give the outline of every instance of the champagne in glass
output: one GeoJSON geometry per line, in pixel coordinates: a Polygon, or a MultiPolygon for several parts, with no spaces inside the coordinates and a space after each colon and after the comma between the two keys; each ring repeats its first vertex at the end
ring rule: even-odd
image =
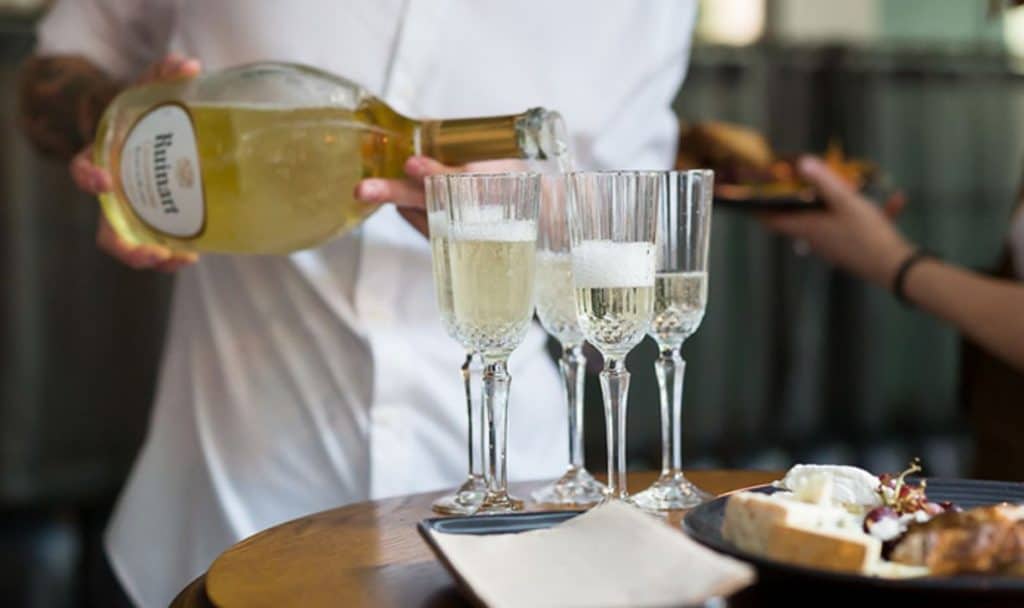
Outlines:
{"type": "Polygon", "coordinates": [[[654,248],[652,244],[640,242],[616,242],[606,241],[583,241],[574,250],[574,269],[577,307],[580,325],[588,340],[603,353],[622,358],[643,339],[651,322],[654,290],[654,248]]]}
{"type": "Polygon", "coordinates": [[[452,298],[456,332],[463,343],[473,344],[480,352],[509,355],[523,339],[529,326],[532,311],[536,242],[536,222],[505,221],[496,223],[463,224],[454,230],[449,250],[452,281],[452,298]]]}
{"type": "Polygon", "coordinates": [[[651,326],[651,334],[658,344],[673,345],[680,345],[689,337],[695,333],[703,319],[707,300],[707,273],[702,271],[690,272],[660,272],[656,274],[655,287],[655,316],[651,326]]]}
{"type": "MultiPolygon", "coordinates": [[[[432,257],[432,268],[435,284],[435,293],[443,327],[449,335],[453,337],[453,321],[454,317],[450,268],[448,227],[447,210],[439,211],[432,211],[428,213],[428,221],[429,239],[432,257]]],[[[427,185],[428,190],[435,186],[427,185]]]]}
{"type": "Polygon", "coordinates": [[[602,173],[573,173],[568,176],[570,227],[577,316],[582,333],[604,356],[604,368],[600,375],[605,409],[608,456],[608,499],[624,500],[628,498],[626,476],[626,414],[629,374],[625,367],[625,356],[643,339],[653,317],[657,205],[662,183],[659,173],[622,171],[602,173]]]}
{"type": "Polygon", "coordinates": [[[573,286],[572,259],[568,252],[563,253],[540,250],[537,255],[537,276],[536,311],[544,329],[566,347],[582,345],[584,338],[576,317],[575,298],[573,286]]]}
{"type": "Polygon", "coordinates": [[[538,241],[536,310],[543,327],[562,345],[562,355],[559,362],[568,414],[568,428],[569,462],[566,472],[556,481],[532,493],[532,499],[541,504],[569,506],[584,506],[598,503],[604,496],[606,487],[595,479],[584,466],[583,447],[583,400],[586,362],[582,349],[584,338],[577,319],[573,279],[571,245],[568,230],[564,175],[548,175],[543,178],[542,203],[538,241]]]}
{"type": "Polygon", "coordinates": [[[483,388],[483,417],[487,432],[485,467],[487,491],[477,513],[498,513],[522,509],[522,501],[509,496],[507,489],[507,465],[508,402],[511,379],[507,366],[508,357],[526,336],[533,310],[540,175],[531,173],[505,173],[501,174],[458,174],[447,176],[450,188],[449,211],[449,246],[454,333],[467,349],[480,353],[484,361],[483,388]]]}
{"type": "Polygon", "coordinates": [[[634,503],[649,511],[665,511],[691,508],[711,497],[685,478],[681,468],[681,410],[685,362],[679,354],[683,342],[697,331],[705,313],[708,285],[707,260],[710,231],[713,172],[704,170],[668,172],[659,211],[658,250],[658,265],[655,286],[655,317],[649,334],[658,344],[660,355],[655,364],[660,392],[662,438],[662,472],[652,486],[633,497],[634,503]]]}
{"type": "MultiPolygon", "coordinates": [[[[461,370],[467,409],[468,429],[467,447],[468,453],[468,477],[455,492],[437,499],[432,506],[434,511],[448,515],[467,515],[475,513],[483,500],[487,488],[483,473],[483,447],[484,433],[481,404],[474,387],[479,385],[480,369],[473,351],[468,349],[461,370]]],[[[443,326],[451,338],[459,340],[455,330],[450,263],[450,249],[448,207],[449,190],[445,175],[429,176],[425,181],[426,203],[428,210],[428,225],[436,299],[443,326]]]]}

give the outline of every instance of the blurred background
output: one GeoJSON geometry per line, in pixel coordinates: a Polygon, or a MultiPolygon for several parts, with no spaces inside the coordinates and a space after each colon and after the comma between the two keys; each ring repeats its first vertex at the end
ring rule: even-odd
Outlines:
{"type": "MultiPolygon", "coordinates": [[[[981,0],[704,0],[688,76],[675,104],[683,121],[723,120],[756,128],[781,152],[822,152],[830,140],[840,141],[849,155],[878,162],[890,187],[904,189],[910,202],[899,222],[913,240],[955,262],[979,269],[993,267],[1000,252],[1024,157],[1024,14],[991,15],[992,3],[981,0]]],[[[94,248],[96,204],[75,192],[64,165],[37,158],[15,126],[14,80],[19,63],[33,48],[33,24],[44,5],[37,0],[0,0],[0,361],[0,604],[35,606],[102,606],[91,592],[103,524],[145,432],[172,281],[166,276],[129,270],[94,248]]],[[[749,215],[720,208],[713,219],[709,309],[700,332],[685,345],[684,466],[782,468],[796,461],[851,463],[878,471],[901,470],[912,456],[920,456],[932,475],[964,475],[970,472],[972,445],[959,393],[960,342],[954,331],[897,303],[891,296],[833,271],[816,259],[797,255],[792,244],[767,234],[749,215]]],[[[657,468],[660,456],[653,343],[632,354],[633,386],[629,411],[631,467],[657,468]]],[[[586,449],[591,470],[604,470],[604,431],[596,379],[590,379],[586,449]]]]}

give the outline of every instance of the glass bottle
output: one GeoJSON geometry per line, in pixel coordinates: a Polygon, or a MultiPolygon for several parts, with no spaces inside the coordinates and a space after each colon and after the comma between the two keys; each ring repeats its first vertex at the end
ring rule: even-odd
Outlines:
{"type": "Polygon", "coordinates": [[[491,158],[559,159],[567,155],[559,115],[537,107],[517,115],[447,120],[414,120],[400,114],[353,82],[328,73],[295,64],[259,63],[221,71],[187,80],[143,85],[126,90],[113,101],[97,128],[95,163],[112,173],[114,190],[100,197],[105,215],[119,235],[133,243],[153,243],[184,251],[263,254],[284,253],[313,246],[351,230],[379,207],[353,198],[356,182],[367,177],[402,178],[404,161],[411,155],[426,155],[452,166],[491,158]]]}

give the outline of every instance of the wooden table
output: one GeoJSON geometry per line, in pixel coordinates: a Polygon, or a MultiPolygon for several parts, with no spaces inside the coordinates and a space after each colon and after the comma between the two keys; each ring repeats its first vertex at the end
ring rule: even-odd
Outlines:
{"type": "MultiPolygon", "coordinates": [[[[215,606],[221,608],[352,606],[467,606],[451,579],[416,532],[416,522],[434,515],[429,506],[440,493],[417,495],[355,504],[304,517],[261,532],[228,549],[215,560],[207,573],[183,591],[171,605],[175,608],[215,606]]],[[[718,494],[778,479],[779,472],[731,471],[694,471],[687,476],[705,490],[718,494]]],[[[631,490],[643,489],[655,478],[654,473],[630,474],[631,490]]],[[[523,497],[540,484],[513,484],[513,494],[523,497]]],[[[671,517],[677,522],[681,515],[671,517]]]]}

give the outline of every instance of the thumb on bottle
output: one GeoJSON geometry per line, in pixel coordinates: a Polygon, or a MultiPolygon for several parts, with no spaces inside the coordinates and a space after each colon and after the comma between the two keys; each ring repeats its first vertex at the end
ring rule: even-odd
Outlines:
{"type": "Polygon", "coordinates": [[[404,169],[405,173],[410,177],[416,179],[421,179],[435,174],[450,173],[457,172],[455,169],[427,156],[412,156],[405,162],[404,169]]]}
{"type": "Polygon", "coordinates": [[[185,58],[178,66],[174,76],[184,78],[190,78],[198,75],[201,71],[201,64],[197,59],[185,58]]]}
{"type": "Polygon", "coordinates": [[[76,155],[70,163],[70,172],[73,180],[79,189],[90,194],[97,195],[112,190],[112,181],[109,174],[92,163],[92,146],[76,155]]]}

